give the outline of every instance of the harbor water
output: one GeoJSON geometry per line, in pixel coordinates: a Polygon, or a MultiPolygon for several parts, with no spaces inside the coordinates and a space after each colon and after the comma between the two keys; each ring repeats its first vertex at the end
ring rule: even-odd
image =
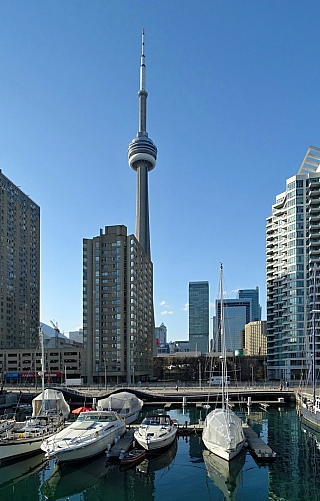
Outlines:
{"type": "MultiPolygon", "coordinates": [[[[249,416],[247,407],[236,410],[277,454],[277,458],[269,463],[258,463],[247,450],[230,463],[230,471],[226,471],[224,463],[205,451],[200,436],[190,435],[178,437],[176,444],[163,454],[144,460],[133,468],[122,471],[118,463],[107,463],[105,455],[84,463],[61,466],[54,460],[46,461],[42,454],[14,464],[0,467],[0,501],[7,501],[103,501],[184,501],[188,500],[215,501],[231,500],[238,501],[261,501],[268,500],[291,501],[320,501],[320,436],[305,425],[300,419],[294,406],[273,407],[266,411],[252,406],[249,416]]],[[[168,413],[182,424],[186,421],[194,423],[205,417],[206,409],[187,408],[173,409],[168,413]]]]}

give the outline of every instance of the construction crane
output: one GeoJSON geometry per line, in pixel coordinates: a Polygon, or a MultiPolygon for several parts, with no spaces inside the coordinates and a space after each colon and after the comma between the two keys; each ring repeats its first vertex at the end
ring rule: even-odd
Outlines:
{"type": "Polygon", "coordinates": [[[59,327],[58,329],[58,324],[53,320],[50,321],[54,329],[55,333],[55,348],[58,348],[58,340],[60,332],[59,327]]]}

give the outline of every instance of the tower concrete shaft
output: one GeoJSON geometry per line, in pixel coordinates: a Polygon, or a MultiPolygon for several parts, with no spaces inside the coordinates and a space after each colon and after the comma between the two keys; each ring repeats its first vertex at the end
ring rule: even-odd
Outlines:
{"type": "Polygon", "coordinates": [[[137,172],[137,189],[136,212],[136,237],[150,258],[150,242],[149,219],[148,184],[148,172],[154,168],[156,164],[157,153],[157,149],[153,142],[148,136],[146,129],[146,104],[148,94],[146,90],[146,70],[144,48],[144,29],[142,32],[142,50],[140,66],[140,86],[138,94],[139,100],[139,123],[137,136],[133,139],[128,148],[128,162],[130,167],[137,172]]]}

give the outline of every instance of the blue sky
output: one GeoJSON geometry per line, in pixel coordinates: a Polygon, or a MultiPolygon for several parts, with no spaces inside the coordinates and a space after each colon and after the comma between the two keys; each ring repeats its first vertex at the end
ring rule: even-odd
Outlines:
{"type": "Polygon", "coordinates": [[[41,206],[41,321],[48,324],[53,318],[63,333],[82,326],[82,239],[95,237],[105,225],[125,224],[131,234],[135,231],[136,174],[127,165],[127,146],[136,134],[138,126],[138,100],[141,29],[145,28],[148,97],[147,130],[158,148],[157,166],[149,175],[151,244],[154,267],[154,295],[156,324],[166,323],[170,340],[188,339],[188,281],[206,280],[210,281],[210,299],[213,304],[218,294],[219,262],[223,262],[227,296],[233,298],[239,288],[258,288],[265,317],[265,221],[277,194],[285,190],[285,179],[296,174],[309,145],[320,146],[319,51],[319,29],[320,5],[319,1],[231,0],[167,0],[146,2],[138,0],[83,0],[25,1],[8,0],[0,2],[0,167],[4,174],[41,206]]]}

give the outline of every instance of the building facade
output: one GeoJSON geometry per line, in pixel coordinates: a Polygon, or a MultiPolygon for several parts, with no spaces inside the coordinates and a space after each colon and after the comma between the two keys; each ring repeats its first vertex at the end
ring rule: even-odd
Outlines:
{"type": "MultiPolygon", "coordinates": [[[[235,352],[235,351],[243,348],[244,342],[245,325],[251,321],[252,303],[251,297],[247,299],[223,299],[224,315],[224,326],[226,349],[229,352],[235,352]]],[[[214,350],[218,352],[222,351],[221,346],[221,338],[219,325],[217,325],[215,330],[217,334],[216,338],[217,342],[214,350]]],[[[220,300],[216,300],[216,313],[217,311],[216,319],[218,323],[221,317],[221,304],[220,300]]]]}
{"type": "MultiPolygon", "coordinates": [[[[1,384],[31,384],[35,385],[38,384],[41,388],[41,378],[39,374],[42,368],[41,359],[41,348],[33,350],[24,349],[20,350],[4,349],[0,350],[0,376],[1,384]]],[[[44,362],[45,372],[45,383],[51,383],[60,384],[64,382],[66,378],[77,378],[81,376],[82,368],[82,348],[76,347],[71,345],[60,348],[45,348],[45,358],[44,362]]]]}
{"type": "Polygon", "coordinates": [[[254,289],[242,289],[238,291],[238,299],[251,299],[251,313],[250,317],[251,321],[260,321],[261,319],[261,307],[259,301],[259,288],[258,286],[254,289]]]}
{"type": "Polygon", "coordinates": [[[0,199],[1,210],[0,231],[0,349],[24,349],[37,348],[39,335],[40,263],[40,207],[34,202],[6,177],[0,169],[1,194],[0,199]]]}
{"type": "MultiPolygon", "coordinates": [[[[286,180],[286,191],[276,196],[276,201],[272,206],[272,215],[267,218],[266,235],[266,271],[267,293],[267,354],[268,376],[285,380],[299,380],[304,374],[308,373],[311,360],[310,343],[310,328],[313,305],[313,295],[312,278],[314,263],[317,267],[317,284],[320,276],[320,149],[312,146],[308,149],[297,175],[286,180]]],[[[316,366],[319,367],[319,358],[320,344],[317,338],[316,347],[316,366]]],[[[319,310],[319,301],[317,296],[316,310],[319,310]]]]}
{"type": "Polygon", "coordinates": [[[267,321],[253,321],[246,324],[245,329],[244,354],[247,355],[267,355],[267,346],[266,327],[267,321]]]}
{"type": "Polygon", "coordinates": [[[202,354],[206,354],[209,350],[209,283],[206,281],[201,281],[199,282],[190,282],[189,285],[189,350],[193,352],[199,352],[202,354]]]}
{"type": "Polygon", "coordinates": [[[155,327],[155,331],[156,345],[157,347],[161,345],[165,345],[167,342],[167,328],[163,322],[162,322],[160,326],[159,327],[155,327]]]}
{"type": "Polygon", "coordinates": [[[134,235],[128,235],[126,226],[106,226],[103,233],[102,229],[99,236],[83,240],[83,336],[86,366],[83,371],[89,383],[103,382],[106,376],[107,382],[122,383],[149,379],[152,374],[154,347],[153,284],[153,268],[151,260],[134,235]]]}

